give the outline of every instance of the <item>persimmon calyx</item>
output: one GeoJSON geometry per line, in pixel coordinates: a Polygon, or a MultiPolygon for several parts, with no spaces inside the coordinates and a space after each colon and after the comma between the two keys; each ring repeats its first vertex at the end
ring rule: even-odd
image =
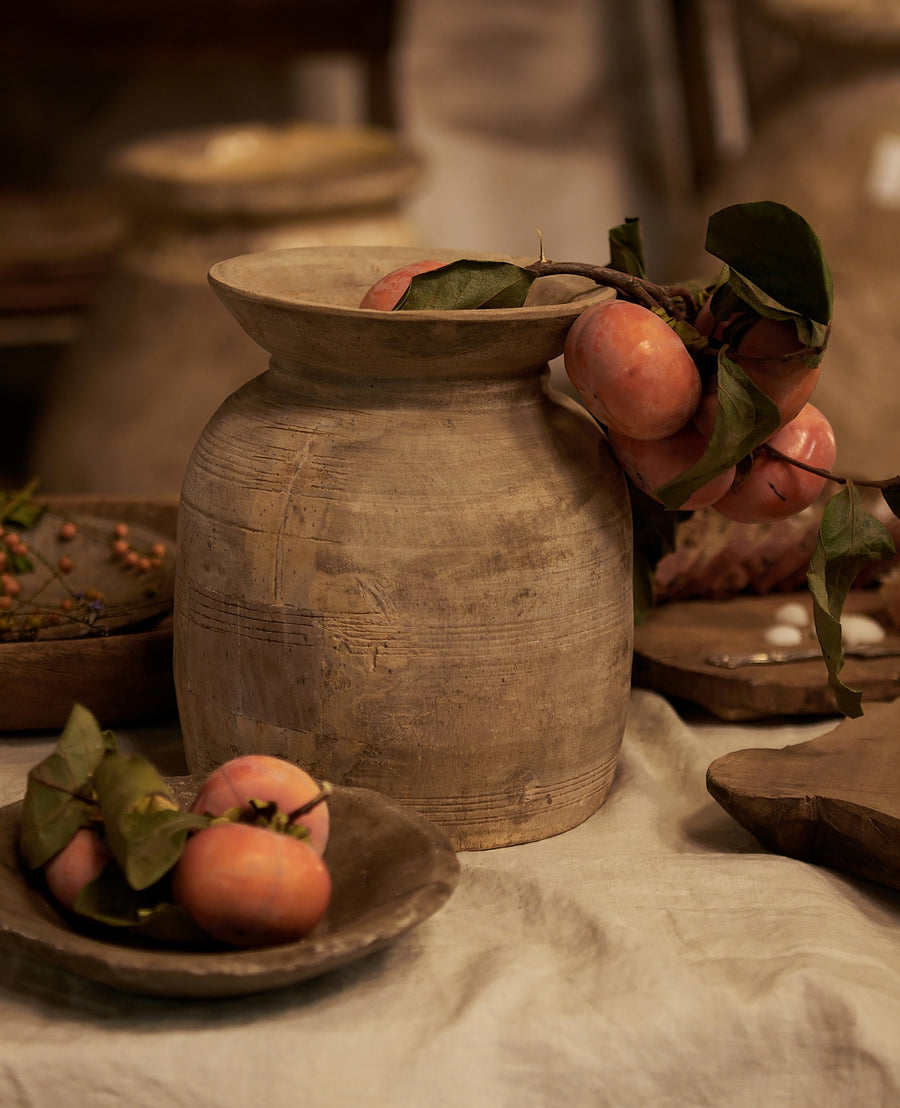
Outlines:
{"type": "Polygon", "coordinates": [[[276,802],[250,798],[246,805],[231,807],[220,815],[209,819],[209,826],[227,823],[241,823],[259,827],[301,839],[307,840],[311,837],[309,829],[303,824],[296,821],[327,800],[334,789],[329,782],[322,782],[318,793],[304,804],[289,812],[282,811],[276,802]]]}

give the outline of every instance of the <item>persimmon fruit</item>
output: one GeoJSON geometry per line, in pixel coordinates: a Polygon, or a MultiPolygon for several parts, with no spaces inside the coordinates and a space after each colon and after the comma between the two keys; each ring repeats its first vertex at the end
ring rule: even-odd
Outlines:
{"type": "Polygon", "coordinates": [[[422,273],[429,272],[448,264],[448,262],[430,259],[416,262],[398,268],[383,276],[369,288],[359,304],[361,308],[391,311],[410,285],[412,278],[422,273]]]}
{"type": "Polygon", "coordinates": [[[172,897],[202,931],[217,941],[243,948],[267,946],[295,941],[308,935],[323,917],[330,901],[332,888],[330,873],[323,859],[303,840],[284,833],[249,824],[221,822],[197,832],[188,839],[171,875],[172,897]]]}
{"type": "MultiPolygon", "coordinates": [[[[794,324],[788,320],[777,320],[760,316],[741,332],[734,345],[727,350],[728,356],[779,409],[780,417],[779,427],[783,427],[796,417],[812,395],[820,377],[820,366],[808,366],[799,355],[803,349],[794,324]]],[[[700,333],[722,341],[727,329],[738,318],[736,314],[721,323],[716,320],[707,303],[701,307],[693,324],[700,333]]],[[[710,435],[714,425],[717,403],[715,393],[705,396],[694,417],[694,422],[703,434],[710,435]]]]}
{"type": "MultiPolygon", "coordinates": [[[[213,770],[202,784],[191,806],[191,813],[218,817],[235,808],[249,809],[251,801],[276,804],[282,813],[291,814],[313,800],[321,791],[321,785],[303,769],[293,763],[271,755],[249,754],[236,757],[213,770]]],[[[309,844],[319,855],[323,854],[328,841],[330,817],[327,802],[323,800],[309,811],[296,816],[294,822],[308,828],[309,844]]]]}
{"type": "Polygon", "coordinates": [[[43,873],[48,888],[56,900],[67,909],[72,910],[82,889],[99,875],[112,856],[97,829],[83,827],[79,829],[67,844],[44,864],[43,873]]]}
{"type": "MultiPolygon", "coordinates": [[[[827,479],[819,474],[811,473],[769,453],[764,446],[754,451],[750,470],[744,479],[711,507],[733,521],[747,523],[760,523],[783,519],[796,514],[812,504],[824,489],[827,479]]],[[[837,451],[834,432],[828,419],[811,403],[807,403],[795,418],[769,438],[768,443],[787,457],[823,470],[830,470],[834,463],[837,451]]]]}
{"type": "Polygon", "coordinates": [[[564,350],[564,369],[586,408],[606,427],[634,439],[662,439],[679,430],[691,419],[701,398],[701,380],[697,367],[683,342],[661,317],[640,305],[625,300],[610,300],[591,306],[578,317],[567,333],[564,350]]]}
{"type": "MultiPolygon", "coordinates": [[[[612,430],[608,430],[608,439],[613,452],[622,467],[636,486],[649,495],[654,496],[654,490],[681,474],[701,458],[707,446],[707,439],[689,422],[673,434],[661,439],[645,440],[628,437],[612,430]]],[[[694,493],[679,507],[683,510],[694,510],[710,506],[727,492],[735,476],[735,466],[714,478],[694,493]]]]}

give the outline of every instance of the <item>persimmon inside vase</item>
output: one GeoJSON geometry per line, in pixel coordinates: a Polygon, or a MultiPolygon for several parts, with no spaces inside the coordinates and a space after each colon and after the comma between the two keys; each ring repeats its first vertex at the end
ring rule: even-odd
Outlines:
{"type": "Polygon", "coordinates": [[[246,332],[271,355],[270,368],[224,401],[201,435],[187,468],[179,511],[175,619],[175,679],[189,769],[201,773],[239,753],[262,751],[289,759],[335,784],[370,787],[408,804],[441,825],[458,849],[483,849],[543,838],[576,826],[603,804],[614,774],[628,707],[632,649],[631,523],[625,482],[593,420],[549,385],[549,365],[586,300],[489,310],[381,312],[357,308],[366,289],[382,274],[420,258],[458,255],[405,248],[297,248],[246,255],[213,265],[209,282],[246,332]]]}

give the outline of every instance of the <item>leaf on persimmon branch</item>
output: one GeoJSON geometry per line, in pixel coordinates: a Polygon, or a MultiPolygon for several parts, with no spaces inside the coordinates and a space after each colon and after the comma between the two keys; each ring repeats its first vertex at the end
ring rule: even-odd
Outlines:
{"type": "Polygon", "coordinates": [[[839,677],[843,664],[841,615],[847,595],[862,568],[867,562],[884,560],[894,556],[895,550],[893,539],[883,524],[864,508],[858,491],[851,481],[826,504],[815,549],[811,558],[807,580],[813,603],[815,628],[828,672],[828,682],[835,695],[838,708],[844,715],[853,718],[862,715],[862,692],[848,687],[839,677]]]}
{"type": "Polygon", "coordinates": [[[719,354],[717,376],[717,404],[715,424],[705,452],[695,464],[653,492],[668,509],[678,508],[697,490],[738,463],[773,434],[780,421],[778,408],[722,350],[719,354]]]}
{"type": "Polygon", "coordinates": [[[179,810],[171,792],[153,765],[138,755],[113,755],[104,760],[94,772],[94,783],[109,848],[130,886],[137,890],[147,888],[161,878],[177,862],[189,830],[207,827],[208,819],[179,810]]]}
{"type": "Polygon", "coordinates": [[[764,316],[779,311],[796,314],[825,327],[831,322],[833,293],[832,279],[819,239],[805,219],[787,205],[769,201],[730,205],[709,217],[705,250],[725,263],[730,270],[730,284],[739,295],[754,307],[753,298],[760,298],[759,310],[764,316]]]}
{"type": "Polygon", "coordinates": [[[642,231],[640,220],[636,218],[627,218],[624,223],[610,229],[608,233],[608,239],[610,251],[610,268],[641,278],[646,277],[642,231]]]}
{"type": "Polygon", "coordinates": [[[32,869],[44,864],[68,843],[79,829],[90,824],[94,808],[91,780],[96,767],[110,754],[115,752],[115,739],[111,732],[103,731],[93,714],[80,704],[75,704],[57,743],[49,755],[31,769],[28,775],[20,827],[20,847],[26,863],[32,869]]]}
{"type": "Polygon", "coordinates": [[[463,310],[493,308],[513,308],[522,306],[537,275],[511,263],[477,260],[459,260],[437,269],[413,277],[407,290],[392,310],[463,310]]]}

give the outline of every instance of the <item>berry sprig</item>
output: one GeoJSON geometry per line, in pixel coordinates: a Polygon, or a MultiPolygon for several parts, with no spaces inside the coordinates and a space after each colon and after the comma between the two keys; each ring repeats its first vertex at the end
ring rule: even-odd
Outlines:
{"type": "Polygon", "coordinates": [[[168,551],[164,543],[155,541],[146,549],[131,540],[129,524],[118,521],[107,529],[83,520],[62,519],[55,536],[56,550],[45,532],[40,546],[26,540],[25,535],[36,528],[47,512],[47,506],[34,499],[35,481],[20,491],[0,494],[0,636],[35,637],[41,630],[70,625],[85,633],[105,633],[104,618],[112,614],[102,587],[85,581],[79,573],[79,548],[83,556],[85,547],[77,541],[86,539],[96,547],[108,546],[111,562],[121,567],[122,573],[146,574],[160,567],[168,551]],[[65,594],[61,597],[46,598],[52,586],[65,594]],[[39,565],[46,573],[37,574],[39,565]]]}

